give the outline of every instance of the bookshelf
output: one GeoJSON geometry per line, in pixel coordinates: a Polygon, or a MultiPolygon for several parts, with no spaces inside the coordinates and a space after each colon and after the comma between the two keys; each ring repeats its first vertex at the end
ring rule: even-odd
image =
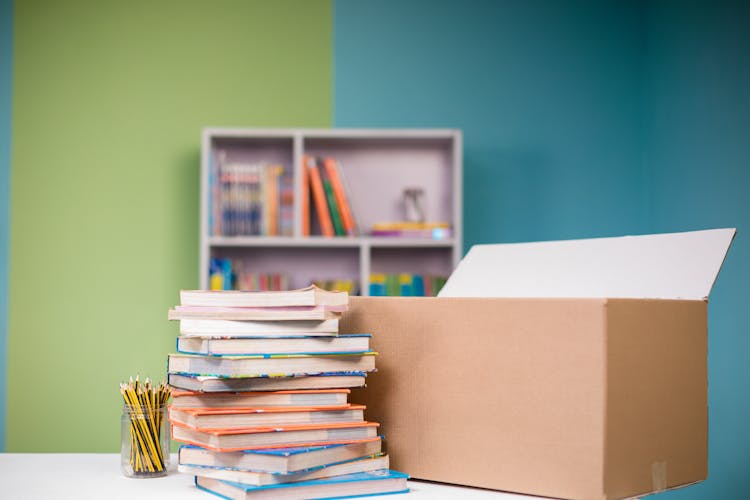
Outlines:
{"type": "Polygon", "coordinates": [[[272,129],[206,128],[202,132],[201,163],[200,263],[200,287],[209,288],[209,264],[212,258],[229,259],[248,273],[285,273],[289,288],[302,288],[314,280],[344,279],[357,281],[361,295],[368,295],[370,273],[410,273],[448,276],[460,259],[462,250],[462,138],[460,130],[440,129],[272,129]],[[221,226],[224,217],[213,202],[221,197],[218,164],[282,165],[285,177],[279,184],[284,184],[291,194],[292,202],[284,208],[289,216],[275,234],[240,235],[221,226]],[[359,230],[353,235],[328,237],[321,235],[314,204],[309,196],[309,235],[303,234],[303,191],[308,189],[303,170],[303,155],[321,158],[335,158],[359,230]],[[413,187],[423,189],[424,220],[450,223],[452,234],[441,238],[369,235],[374,223],[405,221],[404,190],[413,187]]]}

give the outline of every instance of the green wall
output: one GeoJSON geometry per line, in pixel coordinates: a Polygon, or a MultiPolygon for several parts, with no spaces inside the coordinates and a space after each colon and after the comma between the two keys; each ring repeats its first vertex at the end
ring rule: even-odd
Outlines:
{"type": "Polygon", "coordinates": [[[199,136],[202,126],[331,126],[331,1],[112,1],[16,1],[14,24],[12,182],[8,348],[7,451],[115,452],[119,447],[119,382],[137,373],[159,379],[165,375],[166,354],[174,349],[176,327],[165,320],[168,307],[178,302],[177,290],[198,286],[199,136]]]}

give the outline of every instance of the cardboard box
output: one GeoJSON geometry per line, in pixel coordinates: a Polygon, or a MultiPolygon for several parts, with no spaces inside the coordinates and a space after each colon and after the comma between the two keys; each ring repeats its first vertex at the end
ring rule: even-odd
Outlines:
{"type": "Polygon", "coordinates": [[[504,245],[497,251],[474,247],[445,286],[452,294],[471,294],[476,275],[491,281],[497,272],[512,277],[508,283],[480,285],[482,295],[499,294],[502,298],[474,297],[403,298],[353,297],[342,324],[342,332],[372,332],[372,347],[379,352],[378,372],[367,378],[367,389],[355,391],[351,400],[367,405],[367,420],[381,422],[393,468],[407,472],[414,478],[560,498],[605,499],[630,497],[693,483],[707,478],[707,297],[735,231],[727,230],[646,237],[594,240],[530,245],[532,257],[519,245],[504,245]],[[534,266],[556,275],[555,279],[535,276],[534,266]],[[576,284],[566,288],[560,276],[576,277],[576,284]],[[607,251],[607,256],[586,258],[593,244],[594,252],[607,251]],[[666,275],[681,283],[677,288],[664,284],[666,275]],[[475,269],[495,262],[504,259],[492,269],[475,269]],[[602,260],[612,265],[603,271],[602,260]],[[553,259],[547,266],[537,261],[553,259]]]}

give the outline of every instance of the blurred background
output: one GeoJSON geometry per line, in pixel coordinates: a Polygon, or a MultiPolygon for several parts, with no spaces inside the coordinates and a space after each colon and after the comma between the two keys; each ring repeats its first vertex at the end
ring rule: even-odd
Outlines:
{"type": "Polygon", "coordinates": [[[161,380],[178,328],[166,320],[166,310],[178,302],[178,290],[198,287],[200,129],[204,127],[434,127],[462,129],[464,136],[464,250],[477,243],[531,241],[736,227],[739,232],[709,301],[709,480],[697,486],[660,495],[665,498],[740,498],[747,494],[750,456],[750,316],[750,246],[746,233],[750,225],[750,2],[739,0],[651,1],[551,0],[439,1],[431,0],[163,1],[0,0],[0,450],[15,452],[116,452],[119,448],[120,381],[137,372],[161,380]]]}

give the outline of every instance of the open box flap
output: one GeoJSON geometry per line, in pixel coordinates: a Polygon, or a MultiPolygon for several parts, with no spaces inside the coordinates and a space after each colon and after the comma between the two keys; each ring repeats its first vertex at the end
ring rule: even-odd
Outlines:
{"type": "Polygon", "coordinates": [[[714,229],[701,231],[637,236],[509,244],[489,244],[473,246],[449,278],[438,296],[444,297],[551,297],[690,299],[707,299],[736,231],[735,229],[714,229]]]}

